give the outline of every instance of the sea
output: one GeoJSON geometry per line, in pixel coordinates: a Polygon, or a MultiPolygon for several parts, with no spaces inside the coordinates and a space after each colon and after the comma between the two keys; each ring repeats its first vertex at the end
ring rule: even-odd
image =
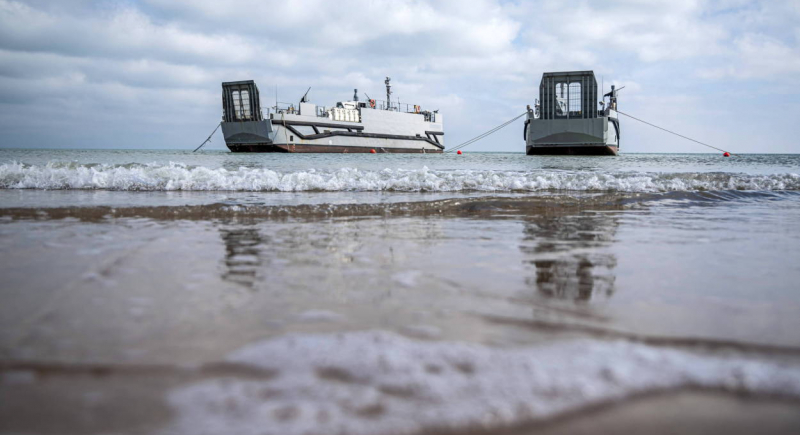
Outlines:
{"type": "Polygon", "coordinates": [[[374,434],[474,433],[518,427],[666,391],[696,389],[800,401],[800,155],[748,154],[622,154],[616,157],[526,156],[522,153],[406,154],[235,154],[221,151],[0,149],[0,404],[0,430],[11,433],[374,434]]]}

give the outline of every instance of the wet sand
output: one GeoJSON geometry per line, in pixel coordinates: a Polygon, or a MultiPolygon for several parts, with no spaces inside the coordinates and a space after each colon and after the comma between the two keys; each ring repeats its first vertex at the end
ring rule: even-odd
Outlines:
{"type": "Polygon", "coordinates": [[[178,206],[0,207],[0,274],[3,278],[0,341],[0,433],[150,433],[547,433],[796,433],[800,428],[800,303],[794,290],[800,274],[796,224],[799,208],[794,196],[767,202],[749,193],[656,195],[596,193],[552,196],[496,196],[374,203],[274,205],[223,203],[178,206]],[[352,347],[336,364],[292,353],[291,337],[316,339],[313,350],[347,339],[352,347]],[[385,348],[365,344],[364,331],[391,333],[385,348]],[[460,414],[458,401],[470,397],[462,409],[475,409],[486,398],[488,417],[460,414]],[[420,414],[420,426],[408,425],[406,415],[420,414]],[[422,371],[413,362],[428,361],[422,371]]]}
{"type": "Polygon", "coordinates": [[[571,434],[576,435],[604,433],[623,433],[632,435],[703,434],[728,434],[732,435],[761,433],[778,434],[795,434],[800,426],[800,403],[793,401],[784,401],[772,399],[759,399],[712,392],[680,391],[645,397],[636,398],[624,403],[604,406],[557,418],[548,424],[512,431],[508,435],[520,435],[533,434],[552,435],[571,434]]]}
{"type": "MultiPolygon", "coordinates": [[[[175,369],[152,367],[129,367],[125,369],[108,371],[93,369],[73,371],[55,368],[40,368],[35,370],[3,369],[0,388],[0,433],[75,434],[135,434],[162,433],[162,427],[175,417],[173,410],[164,399],[169,389],[188,383],[216,377],[269,378],[270,373],[246,372],[222,365],[195,369],[175,369]]],[[[721,392],[686,389],[634,397],[621,401],[598,404],[536,421],[525,422],[513,428],[496,430],[464,429],[430,429],[418,433],[429,434],[478,435],[488,433],[503,435],[542,435],[619,433],[648,435],[653,434],[796,434],[800,428],[800,401],[765,397],[752,397],[721,392]]],[[[279,423],[264,421],[265,428],[279,423]]],[[[321,427],[319,433],[331,433],[321,427]]]]}

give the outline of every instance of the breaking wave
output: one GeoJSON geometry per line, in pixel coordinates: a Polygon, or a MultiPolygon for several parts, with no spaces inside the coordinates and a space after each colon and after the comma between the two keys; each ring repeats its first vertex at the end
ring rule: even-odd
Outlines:
{"type": "Polygon", "coordinates": [[[268,169],[240,167],[236,169],[194,167],[178,163],[161,164],[91,165],[52,163],[43,166],[29,165],[14,162],[0,165],[0,189],[92,189],[138,191],[389,191],[411,192],[416,191],[441,192],[466,191],[538,191],[553,190],[643,192],[742,190],[800,190],[800,175],[792,173],[761,175],[716,172],[706,173],[607,172],[540,170],[527,172],[488,170],[431,170],[426,167],[414,170],[399,169],[365,170],[346,168],[334,170],[306,170],[283,172],[268,169]]]}
{"type": "Polygon", "coordinates": [[[272,373],[271,379],[214,379],[180,387],[167,395],[178,416],[166,433],[309,434],[335,432],[353,434],[386,433],[436,433],[468,429],[487,431],[543,419],[596,404],[621,400],[639,394],[682,388],[702,388],[792,398],[800,398],[800,366],[729,353],[716,356],[622,341],[609,342],[581,340],[515,349],[492,348],[474,344],[414,341],[382,330],[331,335],[291,335],[248,346],[231,354],[228,361],[272,373]]]}

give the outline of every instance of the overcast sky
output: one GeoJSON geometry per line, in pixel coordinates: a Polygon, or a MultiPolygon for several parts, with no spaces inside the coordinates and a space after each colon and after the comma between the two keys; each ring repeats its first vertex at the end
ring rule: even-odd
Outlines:
{"type": "MultiPolygon", "coordinates": [[[[351,98],[354,87],[376,98],[384,94],[383,79],[391,76],[395,98],[443,113],[448,146],[458,144],[519,114],[538,97],[538,85],[543,71],[594,70],[599,82],[625,87],[619,98],[620,110],[723,148],[741,152],[800,152],[800,1],[699,1],[687,0],[530,1],[280,0],[10,1],[0,1],[0,147],[127,148],[167,148],[190,149],[201,143],[221,119],[220,82],[253,79],[261,90],[263,107],[273,105],[276,84],[281,101],[296,102],[310,85],[312,101],[323,106],[351,98]]],[[[623,152],[707,152],[706,148],[623,118],[620,144],[623,152]]],[[[468,150],[524,151],[521,120],[468,150]]],[[[221,136],[215,136],[211,148],[225,149],[221,136]]]]}

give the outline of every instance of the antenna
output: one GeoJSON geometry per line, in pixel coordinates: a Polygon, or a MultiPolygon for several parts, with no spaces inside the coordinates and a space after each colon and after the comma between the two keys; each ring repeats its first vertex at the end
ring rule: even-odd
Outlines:
{"type": "Polygon", "coordinates": [[[277,114],[278,110],[278,86],[276,83],[275,88],[275,111],[277,114]]]}
{"type": "Polygon", "coordinates": [[[390,110],[391,106],[391,87],[390,82],[391,78],[387,76],[385,80],[387,101],[387,110],[390,110]]]}
{"type": "Polygon", "coordinates": [[[300,102],[301,103],[307,102],[307,96],[311,88],[310,86],[308,89],[301,99],[300,102]]]}

